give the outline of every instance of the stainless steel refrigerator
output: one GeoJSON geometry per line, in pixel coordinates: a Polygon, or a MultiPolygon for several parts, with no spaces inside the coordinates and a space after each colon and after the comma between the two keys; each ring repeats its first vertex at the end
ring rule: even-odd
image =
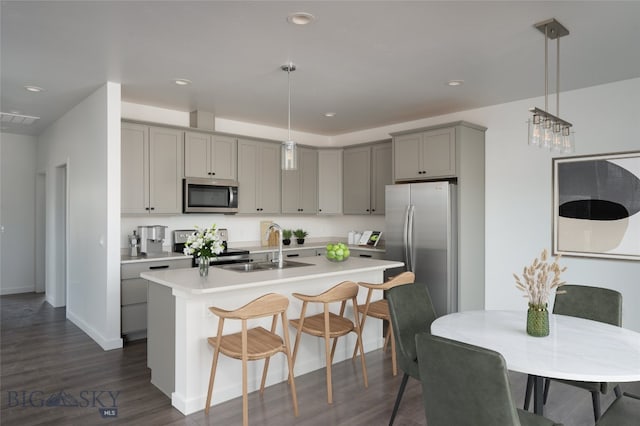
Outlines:
{"type": "MultiPolygon", "coordinates": [[[[386,185],[385,236],[386,259],[404,261],[406,270],[414,271],[417,285],[426,285],[438,316],[458,311],[457,259],[457,243],[456,184],[446,181],[390,185],[386,185]]],[[[389,270],[389,275],[400,273],[401,269],[389,270]]]]}

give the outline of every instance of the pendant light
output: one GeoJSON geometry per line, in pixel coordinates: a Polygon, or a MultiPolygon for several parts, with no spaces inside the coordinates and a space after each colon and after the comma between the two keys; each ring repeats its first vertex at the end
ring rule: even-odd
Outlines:
{"type": "Polygon", "coordinates": [[[297,149],[295,141],[292,140],[291,135],[291,94],[290,73],[296,70],[296,66],[292,62],[281,66],[281,69],[287,73],[288,95],[288,133],[287,140],[282,143],[281,164],[282,170],[297,170],[297,149]]]}
{"type": "Polygon", "coordinates": [[[559,114],[560,82],[560,38],[569,34],[568,30],[554,18],[533,25],[545,35],[545,109],[535,108],[531,108],[532,117],[529,121],[528,140],[530,145],[541,147],[549,150],[566,153],[570,153],[574,151],[574,142],[572,129],[572,124],[560,118],[559,114]],[[557,39],[556,82],[556,116],[548,112],[548,39],[557,39]]]}

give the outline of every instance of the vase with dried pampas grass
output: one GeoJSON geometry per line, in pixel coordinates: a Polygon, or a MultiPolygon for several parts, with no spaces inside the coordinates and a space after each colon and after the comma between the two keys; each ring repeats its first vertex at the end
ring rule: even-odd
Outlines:
{"type": "Polygon", "coordinates": [[[525,266],[521,278],[517,275],[513,273],[516,283],[516,287],[525,293],[525,297],[529,299],[529,308],[527,314],[527,333],[533,336],[542,337],[549,335],[549,320],[547,307],[550,293],[554,290],[559,294],[565,292],[558,289],[566,283],[560,280],[561,273],[565,271],[566,267],[561,268],[558,263],[561,257],[557,255],[552,263],[548,263],[548,251],[544,249],[539,258],[535,258],[533,262],[530,266],[525,266]]]}

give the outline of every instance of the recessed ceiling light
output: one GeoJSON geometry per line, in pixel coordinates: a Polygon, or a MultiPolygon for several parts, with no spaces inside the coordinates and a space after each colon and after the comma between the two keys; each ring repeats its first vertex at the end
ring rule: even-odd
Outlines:
{"type": "Polygon", "coordinates": [[[27,85],[23,87],[28,91],[33,92],[41,92],[45,90],[45,89],[42,88],[37,86],[31,85],[27,85]]]}
{"type": "Polygon", "coordinates": [[[454,87],[456,86],[460,86],[464,84],[464,80],[449,80],[447,83],[447,85],[454,87]]]}
{"type": "Polygon", "coordinates": [[[327,112],[323,114],[325,115],[323,116],[328,117],[333,117],[337,114],[334,112],[327,112]]]}
{"type": "Polygon", "coordinates": [[[302,12],[296,12],[288,15],[287,20],[289,23],[297,25],[306,25],[313,21],[315,19],[313,15],[308,13],[302,12]]]}
{"type": "Polygon", "coordinates": [[[182,78],[176,78],[178,79],[174,79],[174,83],[177,85],[183,86],[191,84],[192,82],[191,80],[182,78]]]}

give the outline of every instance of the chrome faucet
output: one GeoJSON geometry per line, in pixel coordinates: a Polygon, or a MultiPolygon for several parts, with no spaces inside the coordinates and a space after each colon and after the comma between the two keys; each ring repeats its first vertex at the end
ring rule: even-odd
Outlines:
{"type": "MultiPolygon", "coordinates": [[[[272,230],[276,230],[278,232],[279,236],[278,261],[277,259],[278,269],[282,269],[284,265],[283,256],[283,235],[281,226],[273,222],[267,229],[265,236],[265,239],[269,240],[269,236],[272,230]]],[[[276,263],[275,257],[274,259],[270,260],[274,263],[276,263]]]]}

